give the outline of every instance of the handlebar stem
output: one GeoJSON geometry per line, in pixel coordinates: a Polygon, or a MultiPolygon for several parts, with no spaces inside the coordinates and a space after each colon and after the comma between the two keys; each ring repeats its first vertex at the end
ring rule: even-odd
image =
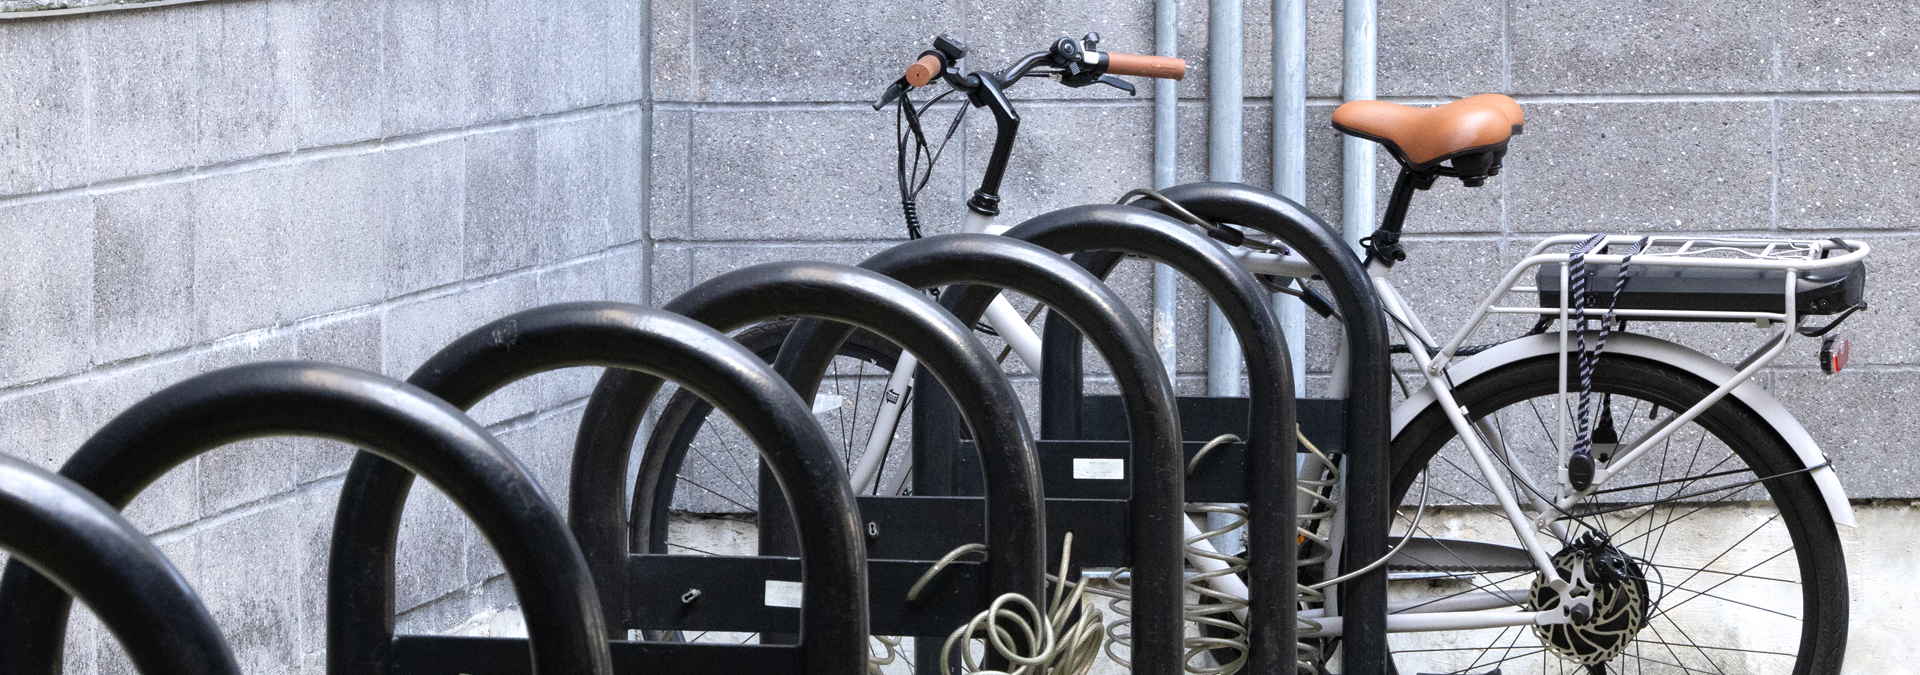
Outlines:
{"type": "Polygon", "coordinates": [[[972,105],[988,108],[994,116],[996,124],[996,138],[981,184],[966,204],[970,210],[985,215],[998,215],[999,191],[1018,130],[1020,119],[1003,89],[999,78],[991,73],[975,73],[968,78],[977,80],[979,86],[968,93],[972,105]]]}

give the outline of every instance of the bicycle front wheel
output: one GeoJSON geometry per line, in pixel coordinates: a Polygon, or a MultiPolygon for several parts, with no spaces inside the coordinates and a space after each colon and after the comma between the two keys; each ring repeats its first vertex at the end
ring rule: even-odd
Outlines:
{"type": "MultiPolygon", "coordinates": [[[[1572,508],[1554,513],[1554,527],[1537,529],[1538,538],[1563,572],[1580,565],[1595,587],[1595,614],[1586,624],[1399,633],[1388,638],[1400,673],[1624,673],[1825,675],[1839,672],[1845,647],[1848,606],[1845,569],[1836,528],[1817,488],[1790,447],[1754,412],[1730,395],[1659,443],[1572,508]]],[[[1399,505],[1395,534],[1404,537],[1424,492],[1427,508],[1413,534],[1426,552],[1396,558],[1390,567],[1391,611],[1401,614],[1440,611],[1516,612],[1556,607],[1558,599],[1531,564],[1512,554],[1519,541],[1493,494],[1490,481],[1502,481],[1530,515],[1558,495],[1560,421],[1573,422],[1558,402],[1559,359],[1549,356],[1503,366],[1456,387],[1454,393],[1498,469],[1494,477],[1482,474],[1437,403],[1420,413],[1393,441],[1393,495],[1399,505]],[[1504,543],[1507,555],[1475,554],[1469,547],[1504,543]]],[[[1673,366],[1609,354],[1598,361],[1593,380],[1595,458],[1603,462],[1714,390],[1707,382],[1673,366]]]]}

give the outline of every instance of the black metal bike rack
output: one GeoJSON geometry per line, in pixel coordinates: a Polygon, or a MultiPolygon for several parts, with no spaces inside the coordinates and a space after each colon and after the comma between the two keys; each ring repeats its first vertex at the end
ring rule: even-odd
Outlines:
{"type": "MultiPolygon", "coordinates": [[[[0,455],[0,547],[31,569],[78,596],[121,643],[134,666],[142,673],[205,673],[209,675],[239,675],[240,670],[217,625],[193,590],[146,535],[126,521],[117,510],[72,481],[7,455],[0,455]]],[[[0,642],[0,670],[20,672],[18,658],[8,655],[29,645],[0,642]]],[[[62,653],[58,644],[46,646],[56,655],[62,653]]]]}
{"type": "MultiPolygon", "coordinates": [[[[815,262],[779,262],[748,267],[712,278],[669,302],[664,308],[725,331],[783,317],[804,316],[851,324],[872,331],[917,354],[939,383],[961,393],[961,412],[980,445],[988,494],[982,523],[989,551],[987,563],[959,562],[947,568],[948,591],[914,604],[878,603],[869,628],[882,634],[914,634],[935,626],[956,627],[998,594],[1014,592],[1037,598],[1045,587],[1046,514],[1033,442],[1015,392],[1000,372],[996,361],[966,326],[918,291],[875,272],[844,265],[815,262]]],[[[629,453],[656,383],[651,375],[630,371],[610,371],[604,375],[587,405],[575,461],[629,453]]],[[[653,623],[629,628],[770,631],[790,630],[790,618],[766,608],[703,599],[693,615],[681,613],[678,589],[646,596],[635,588],[629,618],[653,623]],[[659,622],[696,620],[712,623],[663,625],[659,622]]],[[[784,529],[767,525],[780,521],[763,472],[761,554],[752,567],[732,567],[727,557],[699,557],[700,568],[673,572],[709,584],[738,584],[765,579],[789,543],[781,539],[784,529]]],[[[633,543],[649,541],[652,528],[663,527],[672,496],[660,492],[658,476],[674,474],[658,457],[643,457],[642,474],[634,490],[633,543]]],[[[907,560],[869,560],[872,597],[902,597],[934,557],[907,560]]],[[[592,550],[610,546],[603,534],[583,533],[582,542],[592,550]]],[[[589,498],[576,483],[576,499],[619,498],[618,485],[589,498]]],[[[861,518],[870,521],[869,502],[861,500],[861,518]]],[[[960,530],[972,525],[964,520],[942,524],[960,530]]]]}
{"type": "MultiPolygon", "coordinates": [[[[1237,183],[1211,182],[1174,186],[1159,193],[1207,221],[1241,226],[1272,236],[1311,262],[1327,285],[1344,322],[1349,391],[1341,407],[1313,399],[1303,403],[1302,410],[1343,411],[1338,428],[1345,429],[1345,491],[1344,495],[1345,547],[1341,555],[1341,574],[1347,574],[1387,555],[1393,512],[1390,496],[1391,370],[1388,325],[1361,261],[1336,230],[1307,209],[1277,194],[1237,183]]],[[[1387,572],[1383,567],[1340,584],[1340,612],[1346,618],[1342,641],[1342,664],[1348,675],[1385,675],[1392,672],[1386,642],[1387,572]]],[[[1149,200],[1140,203],[1143,208],[1164,212],[1167,208],[1149,200]]]]}
{"type": "MultiPolygon", "coordinates": [[[[859,264],[919,289],[958,283],[942,294],[943,302],[965,325],[976,323],[1000,288],[1034,297],[1092,335],[1097,350],[1110,365],[1124,403],[1126,422],[1131,432],[1130,494],[1107,495],[1125,500],[1124,541],[1084,537],[1092,523],[1077,521],[1062,524],[1076,531],[1076,558],[1132,568],[1133,621],[1131,654],[1135,673],[1182,673],[1183,585],[1182,527],[1185,459],[1181,452],[1179,421],[1173,410],[1173,389],[1153,349],[1150,334],[1105,284],[1084,269],[1050,251],[1016,239],[982,234],[951,234],[925,238],[895,246],[859,264]],[[968,291],[972,283],[994,291],[968,291]],[[1097,553],[1103,546],[1124,556],[1097,553]]],[[[853,333],[854,327],[809,319],[795,325],[774,366],[806,397],[816,390],[840,344],[853,333]]],[[[970,474],[973,453],[961,451],[942,457],[916,454],[915,475],[970,474]]],[[[1071,456],[1053,453],[1043,440],[1038,446],[1048,486],[1071,480],[1071,456]]],[[[923,521],[901,523],[901,530],[934,539],[932,551],[956,546],[951,529],[926,528],[923,521]]],[[[1081,505],[1085,500],[1048,499],[1050,512],[1081,505]]],[[[862,504],[879,506],[916,498],[868,497],[862,504]]],[[[927,396],[938,387],[922,386],[919,396],[927,396]]],[[[871,520],[882,508],[865,509],[871,520]]]]}
{"type": "MultiPolygon", "coordinates": [[[[798,570],[780,570],[805,583],[799,625],[804,634],[798,645],[736,645],[615,641],[610,645],[617,672],[688,673],[752,669],[762,672],[856,672],[865,669],[867,657],[867,582],[865,554],[852,496],[839,463],[805,401],[760,360],[725,335],[680,315],[623,303],[583,302],[541,307],[507,316],[466,334],[430,358],[408,381],[465,410],[511,382],[561,367],[598,366],[650,375],[645,388],[622,392],[649,401],[665,377],[699,394],[733,415],[764,451],[765,462],[796,512],[809,515],[798,522],[798,570]]],[[[628,451],[581,453],[573,464],[569,519],[596,579],[610,637],[623,638],[631,598],[681,594],[685,586],[669,587],[659,569],[712,564],[712,559],[682,560],[683,556],[629,555],[624,494],[628,451]]],[[[353,570],[378,566],[358,544],[380,538],[397,526],[412,478],[406,468],[364,453],[349,468],[342,501],[360,505],[337,523],[335,563],[353,570]]],[[[524,668],[501,669],[501,656],[526,649],[524,640],[436,636],[404,636],[392,643],[393,659],[405,674],[525,672],[524,668]]],[[[333,645],[355,661],[374,658],[378,634],[333,645]]],[[[364,615],[368,604],[353,604],[364,615]]]]}
{"type": "MultiPolygon", "coordinates": [[[[1268,305],[1267,291],[1220,247],[1187,225],[1150,211],[1118,205],[1092,205],[1064,209],[1035,217],[1007,231],[1003,236],[1024,240],[1061,254],[1076,254],[1073,260],[1099,278],[1108,275],[1126,253],[1162,261],[1199,283],[1231,322],[1245,355],[1251,386],[1249,403],[1258,413],[1245,425],[1247,443],[1239,465],[1239,495],[1249,506],[1249,586],[1255,597],[1250,598],[1248,672],[1286,672],[1294,669],[1296,555],[1293,489],[1260,489],[1264,486],[1295,484],[1296,460],[1293,384],[1284,339],[1268,305]]],[[[1044,353],[1065,358],[1046,358],[1042,370],[1042,428],[1047,439],[1081,440],[1079,417],[1082,379],[1080,332],[1067,322],[1048,318],[1045,327],[1044,353]]],[[[1189,499],[1206,498],[1216,485],[1188,483],[1189,499]]],[[[985,301],[970,297],[959,302],[979,304],[985,301]]]]}
{"type": "MultiPolygon", "coordinates": [[[[530,652],[539,672],[604,675],[611,671],[601,615],[588,567],[556,506],[550,503],[524,468],[482,428],[444,402],[410,385],[352,368],[301,362],[271,362],[234,367],[188,379],[149,397],[116,417],[85,443],[60,472],[116,508],[123,508],[145,487],[185,460],[231,442],[273,435],[308,435],[351,443],[395,461],[433,482],[469,516],[499,555],[527,616],[531,647],[511,655],[522,661],[530,652]]],[[[348,662],[341,641],[393,642],[393,565],[398,532],[397,515],[389,530],[350,544],[367,549],[355,558],[371,566],[343,566],[338,536],[329,575],[329,671],[338,674],[395,673],[397,664],[382,659],[348,662]]],[[[11,673],[58,673],[71,598],[57,585],[16,559],[9,562],[0,586],[0,643],[10,647],[4,670],[11,673]]],[[[364,505],[343,499],[339,510],[349,512],[364,505]]],[[[354,653],[385,657],[384,650],[364,649],[354,653]]]]}

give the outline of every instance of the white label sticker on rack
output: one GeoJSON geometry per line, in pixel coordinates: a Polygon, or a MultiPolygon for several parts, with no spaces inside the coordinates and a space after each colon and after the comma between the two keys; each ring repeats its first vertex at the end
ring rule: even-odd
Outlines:
{"type": "Polygon", "coordinates": [[[773,607],[800,608],[802,604],[802,584],[798,582],[771,580],[766,580],[764,606],[773,607]]]}
{"type": "Polygon", "coordinates": [[[1124,460],[1113,458],[1074,458],[1073,463],[1073,478],[1081,480],[1120,480],[1125,478],[1125,471],[1124,460]]]}

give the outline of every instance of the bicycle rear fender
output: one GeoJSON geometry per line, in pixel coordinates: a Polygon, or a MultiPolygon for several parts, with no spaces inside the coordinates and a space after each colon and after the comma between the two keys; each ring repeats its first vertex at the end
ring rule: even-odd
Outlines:
{"type": "MultiPolygon", "coordinates": [[[[1828,460],[1810,434],[1770,393],[1750,380],[1735,387],[1730,394],[1758,414],[1793,450],[1805,466],[1818,467],[1810,472],[1836,525],[1857,527],[1851,504],[1828,460]]],[[[1691,348],[1668,341],[1637,334],[1614,332],[1606,338],[1606,352],[1643,358],[1677,367],[1718,386],[1733,379],[1737,372],[1725,364],[1691,348]]],[[[1524,337],[1503,343],[1455,363],[1448,371],[1455,382],[1463,383],[1501,366],[1531,358],[1556,354],[1560,344],[1557,332],[1524,337]]],[[[1394,410],[1391,429],[1394,437],[1421,412],[1436,402],[1432,387],[1423,387],[1394,410]]]]}

